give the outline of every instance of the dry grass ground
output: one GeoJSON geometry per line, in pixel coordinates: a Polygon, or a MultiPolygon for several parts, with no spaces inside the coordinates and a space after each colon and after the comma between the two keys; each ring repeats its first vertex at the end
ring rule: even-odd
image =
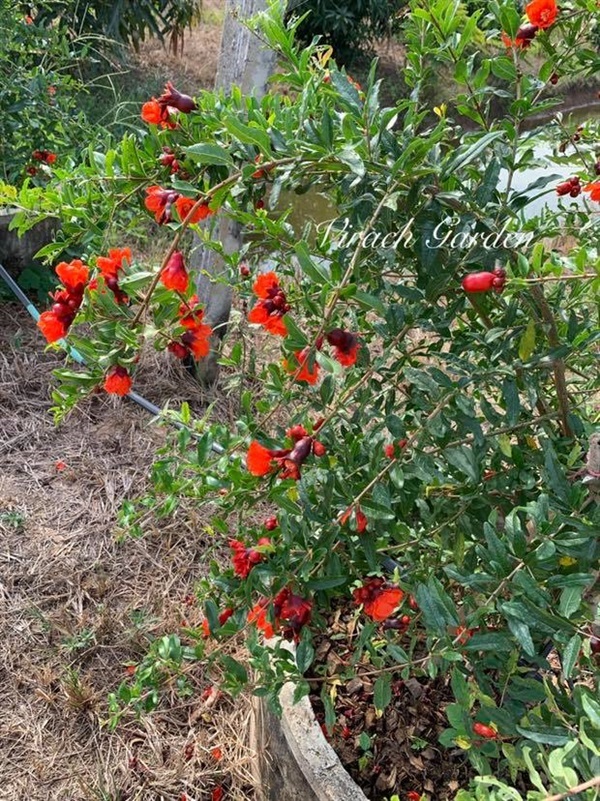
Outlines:
{"type": "MultiPolygon", "coordinates": [[[[203,518],[191,507],[141,540],[114,538],[115,518],[121,501],[144,488],[148,469],[165,433],[151,423],[151,416],[132,404],[96,395],[56,429],[49,413],[51,370],[60,363],[60,356],[46,354],[33,323],[17,306],[0,306],[0,760],[0,799],[38,801],[143,800],[211,798],[212,789],[222,784],[228,799],[251,799],[250,753],[242,738],[247,728],[248,705],[223,698],[215,708],[204,708],[200,693],[209,681],[198,668],[188,675],[195,692],[189,699],[172,698],[140,722],[129,716],[113,733],[104,724],[108,716],[107,697],[125,676],[125,663],[139,660],[154,637],[179,630],[183,616],[201,615],[183,604],[206,566],[206,552],[215,546],[203,531],[203,518]],[[224,754],[218,762],[210,752],[218,746],[224,754]],[[57,471],[56,461],[67,464],[57,471]]],[[[199,411],[204,400],[193,382],[163,374],[158,382],[148,371],[137,387],[142,394],[151,392],[155,402],[186,399],[199,411]]]]}

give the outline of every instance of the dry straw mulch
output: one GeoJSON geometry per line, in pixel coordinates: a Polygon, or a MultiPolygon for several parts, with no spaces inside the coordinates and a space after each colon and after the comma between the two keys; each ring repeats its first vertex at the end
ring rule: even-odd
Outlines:
{"type": "MultiPolygon", "coordinates": [[[[134,801],[179,800],[185,792],[190,800],[210,799],[214,788],[223,786],[225,799],[252,799],[251,752],[245,741],[250,704],[221,697],[216,706],[207,705],[200,696],[211,680],[196,666],[187,674],[195,693],[186,699],[169,692],[158,710],[139,721],[128,715],[113,733],[107,728],[107,696],[125,676],[125,663],[139,661],[153,638],[179,630],[184,616],[196,623],[202,612],[183,603],[205,570],[207,550],[215,555],[215,543],[204,530],[205,515],[188,504],[168,521],[155,522],[144,539],[115,538],[115,521],[120,502],[142,491],[157,448],[166,434],[136,405],[97,394],[56,428],[49,413],[51,370],[63,362],[60,354],[44,353],[43,342],[27,315],[15,305],[0,307],[0,699],[0,799],[38,801],[134,801]],[[210,753],[220,747],[222,759],[210,753]],[[57,471],[57,461],[67,466],[57,471]]],[[[190,378],[155,366],[144,368],[136,389],[159,405],[166,400],[187,400],[199,411],[206,401],[190,378]]]]}

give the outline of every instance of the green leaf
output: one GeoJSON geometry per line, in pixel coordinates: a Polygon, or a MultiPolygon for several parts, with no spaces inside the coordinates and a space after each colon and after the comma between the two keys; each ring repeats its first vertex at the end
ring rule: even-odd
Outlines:
{"type": "Polygon", "coordinates": [[[560,598],[559,607],[559,612],[564,617],[569,618],[580,608],[584,587],[580,585],[576,585],[563,588],[560,598]]]}
{"type": "Polygon", "coordinates": [[[584,691],[581,697],[581,702],[583,709],[588,716],[594,729],[600,729],[600,703],[591,697],[588,693],[584,691]]]}
{"type": "Polygon", "coordinates": [[[568,731],[558,727],[538,727],[535,729],[529,729],[519,726],[515,726],[518,732],[527,739],[537,743],[549,745],[560,746],[565,745],[570,739],[568,731]]]}
{"type": "Polygon", "coordinates": [[[562,669],[565,679],[569,679],[570,678],[582,645],[582,639],[579,634],[575,634],[568,642],[564,649],[563,648],[561,663],[562,661],[562,669]]]}
{"type": "Polygon", "coordinates": [[[391,673],[384,673],[379,676],[374,684],[373,697],[375,707],[379,718],[391,701],[392,696],[391,685],[391,673]]]}
{"type": "Polygon", "coordinates": [[[506,135],[504,131],[494,131],[486,134],[465,149],[461,150],[448,161],[442,170],[442,180],[458,171],[460,168],[464,167],[473,161],[482,154],[485,149],[493,142],[506,135]]]}
{"type": "Polygon", "coordinates": [[[199,143],[197,144],[183,148],[184,152],[194,160],[202,164],[208,164],[222,166],[233,166],[233,162],[229,153],[223,148],[218,145],[209,143],[199,143]]]}
{"type": "Polygon", "coordinates": [[[469,478],[474,483],[478,483],[480,478],[480,471],[473,450],[465,445],[463,445],[458,448],[449,448],[445,449],[444,454],[448,462],[469,478]]]}
{"type": "Polygon", "coordinates": [[[259,147],[262,152],[267,155],[271,155],[271,144],[270,139],[267,133],[259,128],[246,125],[234,117],[229,117],[224,120],[226,130],[241,142],[247,144],[253,144],[259,147]]]}
{"type": "Polygon", "coordinates": [[[326,284],[330,284],[331,278],[329,271],[324,264],[313,260],[311,257],[307,244],[303,241],[299,241],[294,248],[303,273],[318,285],[326,284]]]}
{"type": "Polygon", "coordinates": [[[298,645],[296,651],[296,663],[300,672],[305,673],[312,663],[314,658],[314,648],[308,639],[303,639],[298,645]]]}
{"type": "Polygon", "coordinates": [[[518,351],[519,357],[524,362],[528,360],[534,352],[536,343],[536,329],[534,320],[530,319],[524,333],[521,338],[518,351]]]}

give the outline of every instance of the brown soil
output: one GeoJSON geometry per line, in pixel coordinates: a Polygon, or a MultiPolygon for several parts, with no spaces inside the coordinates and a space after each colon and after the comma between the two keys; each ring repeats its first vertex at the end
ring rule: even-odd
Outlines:
{"type": "MultiPolygon", "coordinates": [[[[322,730],[347,770],[371,801],[385,801],[395,794],[404,800],[410,791],[426,795],[436,801],[448,801],[454,798],[458,789],[467,786],[474,773],[462,750],[443,748],[438,741],[439,736],[449,725],[444,709],[455,700],[447,675],[435,679],[410,677],[405,682],[398,676],[392,682],[392,699],[381,717],[377,717],[373,699],[373,665],[358,665],[351,680],[340,680],[340,670],[351,661],[353,650],[351,639],[355,629],[355,615],[333,615],[324,632],[316,637],[315,648],[318,664],[313,667],[315,675],[325,674],[334,682],[336,722],[331,731],[322,730]]],[[[324,707],[320,695],[322,684],[320,679],[311,698],[318,722],[325,723],[324,707]]]]}
{"type": "MultiPolygon", "coordinates": [[[[0,305],[0,695],[0,799],[37,801],[140,800],[148,801],[210,798],[213,788],[224,787],[226,799],[252,799],[251,755],[244,741],[249,705],[223,696],[215,708],[206,707],[200,696],[209,681],[197,667],[187,673],[194,692],[188,699],[171,693],[156,711],[139,721],[129,714],[113,733],[105,726],[108,716],[107,697],[125,677],[125,664],[141,659],[153,638],[179,631],[184,615],[195,624],[201,610],[188,608],[184,601],[204,572],[208,554],[215,555],[215,544],[204,531],[203,518],[193,507],[184,507],[166,523],[151,521],[145,539],[115,538],[115,522],[121,501],[142,491],[158,445],[164,442],[165,430],[152,424],[150,415],[131,403],[97,395],[85,403],[57,429],[49,412],[52,369],[63,363],[61,354],[44,354],[42,341],[30,319],[19,306],[0,305]],[[224,755],[217,761],[210,751],[218,746],[224,755]]],[[[184,374],[153,365],[143,368],[136,389],[157,403],[186,399],[197,412],[205,405],[199,388],[184,374]]],[[[217,410],[227,420],[227,408],[217,410]]]]}

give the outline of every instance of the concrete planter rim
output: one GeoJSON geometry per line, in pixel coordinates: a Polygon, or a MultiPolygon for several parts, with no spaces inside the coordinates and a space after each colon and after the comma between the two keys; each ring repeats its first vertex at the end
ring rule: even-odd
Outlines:
{"type": "MultiPolygon", "coordinates": [[[[316,719],[309,696],[305,696],[294,704],[295,683],[287,682],[282,688],[279,698],[283,713],[279,719],[268,710],[264,698],[254,699],[251,736],[257,755],[257,771],[258,797],[266,801],[291,801],[295,799],[303,801],[368,801],[367,797],[343,766],[337,754],[325,737],[316,719]],[[294,782],[287,781],[273,793],[269,778],[270,770],[282,770],[282,762],[288,759],[297,778],[294,782]]],[[[294,651],[293,644],[283,641],[284,646],[294,651]]]]}

